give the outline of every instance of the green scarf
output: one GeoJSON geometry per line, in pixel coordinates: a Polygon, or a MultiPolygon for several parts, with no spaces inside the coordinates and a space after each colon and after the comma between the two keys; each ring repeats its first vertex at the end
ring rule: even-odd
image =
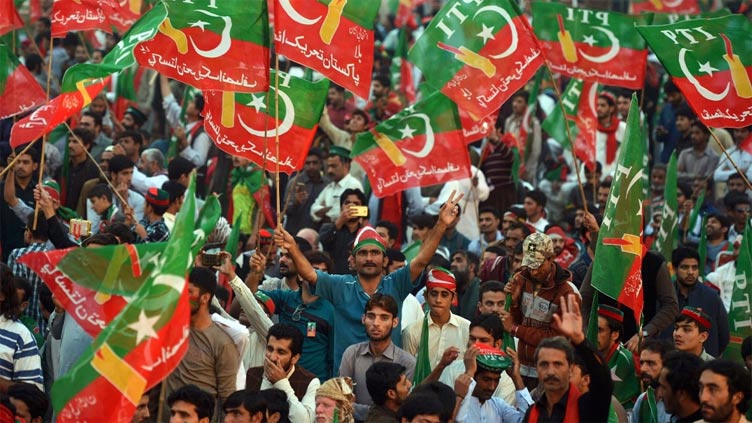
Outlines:
{"type": "Polygon", "coordinates": [[[261,188],[264,182],[263,173],[259,168],[253,165],[243,168],[236,168],[232,169],[230,177],[232,186],[234,187],[239,185],[247,188],[252,195],[261,188]]]}

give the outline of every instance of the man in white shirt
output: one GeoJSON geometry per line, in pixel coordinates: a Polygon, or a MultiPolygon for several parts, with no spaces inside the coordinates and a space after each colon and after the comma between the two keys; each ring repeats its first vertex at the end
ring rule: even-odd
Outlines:
{"type": "Polygon", "coordinates": [[[160,150],[155,148],[150,148],[143,151],[137,164],[133,171],[132,184],[135,190],[144,195],[152,187],[161,189],[163,184],[168,180],[167,172],[164,166],[164,156],[160,150]]]}
{"type": "Polygon", "coordinates": [[[326,160],[326,169],[327,175],[331,181],[322,191],[311,206],[310,214],[313,221],[319,223],[334,222],[340,214],[340,195],[347,189],[359,189],[362,193],[363,189],[362,184],[350,174],[350,151],[345,148],[336,146],[330,147],[329,156],[326,160]]]}

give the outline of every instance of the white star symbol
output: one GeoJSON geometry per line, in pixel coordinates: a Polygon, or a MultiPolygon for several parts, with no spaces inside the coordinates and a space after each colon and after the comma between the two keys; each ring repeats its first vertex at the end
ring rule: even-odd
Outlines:
{"type": "Polygon", "coordinates": [[[711,66],[709,60],[708,62],[702,63],[699,68],[699,72],[704,72],[711,76],[713,76],[713,72],[715,71],[719,71],[720,70],[711,66]]]}
{"type": "Polygon", "coordinates": [[[136,332],[137,340],[137,344],[141,343],[143,339],[151,337],[157,338],[157,334],[154,329],[154,326],[159,319],[161,315],[156,315],[152,317],[148,317],[142,309],[139,315],[138,321],[137,321],[128,325],[128,328],[136,332]]]}
{"type": "Polygon", "coordinates": [[[411,128],[408,123],[404,128],[400,129],[402,139],[413,138],[413,134],[416,130],[412,128],[411,128]]]}
{"type": "Polygon", "coordinates": [[[195,22],[189,22],[189,25],[192,27],[199,27],[203,31],[205,30],[205,26],[209,25],[209,23],[204,21],[199,20],[195,22]]]}
{"type": "Polygon", "coordinates": [[[484,24],[482,24],[482,31],[475,36],[479,37],[484,39],[484,45],[490,39],[495,39],[494,34],[493,36],[494,27],[489,27],[484,24]]]}
{"type": "Polygon", "coordinates": [[[251,94],[253,99],[251,102],[246,104],[248,106],[253,107],[256,109],[257,113],[262,109],[266,109],[266,105],[264,103],[264,96],[258,96],[258,98],[255,94],[251,94]]]}
{"type": "Polygon", "coordinates": [[[611,375],[612,381],[617,382],[619,382],[623,380],[618,376],[616,374],[616,367],[610,369],[611,371],[611,375]]]}
{"type": "Polygon", "coordinates": [[[592,47],[596,42],[594,36],[590,35],[586,35],[584,38],[583,42],[587,44],[592,47]]]}

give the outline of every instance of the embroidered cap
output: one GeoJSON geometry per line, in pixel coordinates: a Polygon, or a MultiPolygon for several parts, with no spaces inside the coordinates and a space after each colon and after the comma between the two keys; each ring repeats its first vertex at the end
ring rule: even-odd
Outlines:
{"type": "Polygon", "coordinates": [[[685,306],[681,311],[681,315],[687,316],[694,321],[700,326],[709,332],[712,328],[711,317],[700,308],[693,307],[689,306],[685,306]]]}
{"type": "Polygon", "coordinates": [[[42,188],[50,195],[51,199],[60,202],[60,187],[58,183],[54,180],[47,180],[42,184],[42,188]]]}
{"type": "Polygon", "coordinates": [[[524,239],[523,246],[523,259],[521,265],[523,267],[527,267],[531,269],[536,269],[540,267],[546,259],[554,255],[552,241],[545,233],[535,232],[524,239]]]}

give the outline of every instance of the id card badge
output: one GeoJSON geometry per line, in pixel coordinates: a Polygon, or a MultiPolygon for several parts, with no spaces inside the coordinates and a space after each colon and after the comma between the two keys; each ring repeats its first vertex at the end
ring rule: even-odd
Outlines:
{"type": "Polygon", "coordinates": [[[307,325],[307,337],[315,337],[316,335],[316,322],[308,322],[307,325]]]}

